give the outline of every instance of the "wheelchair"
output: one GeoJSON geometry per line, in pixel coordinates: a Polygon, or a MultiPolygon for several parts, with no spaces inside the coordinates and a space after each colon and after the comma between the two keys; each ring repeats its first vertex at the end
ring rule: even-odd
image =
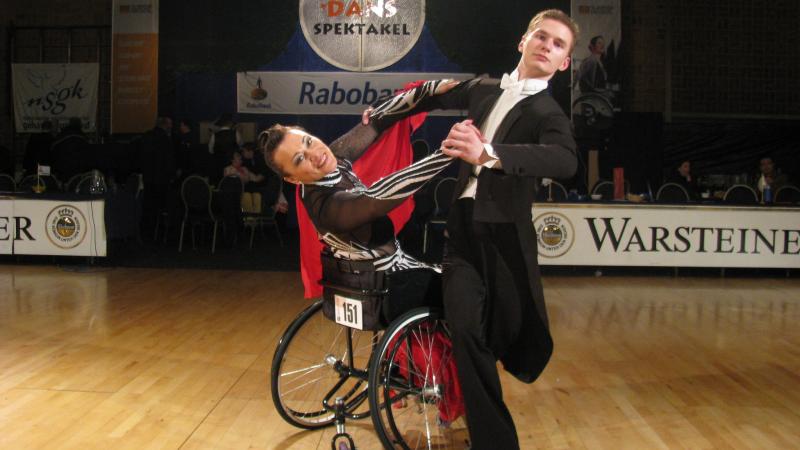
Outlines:
{"type": "Polygon", "coordinates": [[[325,294],[296,317],[283,334],[274,354],[270,377],[273,403],[283,419],[295,427],[312,430],[335,425],[336,432],[331,441],[332,450],[354,450],[358,447],[346,428],[346,421],[370,418],[380,442],[386,449],[466,449],[469,444],[469,436],[453,362],[448,329],[440,307],[420,304],[418,299],[393,310],[390,305],[400,297],[419,294],[419,289],[398,289],[387,275],[387,283],[365,289],[323,281],[325,294]],[[383,313],[381,323],[361,323],[361,328],[345,325],[348,312],[346,299],[375,300],[391,311],[383,313]],[[338,314],[333,321],[330,314],[338,314]]]}

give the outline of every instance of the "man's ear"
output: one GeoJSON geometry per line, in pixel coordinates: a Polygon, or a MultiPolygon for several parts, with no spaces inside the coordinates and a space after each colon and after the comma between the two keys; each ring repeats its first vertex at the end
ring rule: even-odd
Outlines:
{"type": "Polygon", "coordinates": [[[563,71],[567,69],[569,66],[571,62],[571,57],[567,56],[557,70],[562,71],[563,71]]]}
{"type": "Polygon", "coordinates": [[[526,33],[522,35],[521,39],[518,45],[518,50],[521,54],[523,51],[524,43],[530,32],[526,32],[526,33]]]}
{"type": "Polygon", "coordinates": [[[294,184],[301,184],[296,178],[289,176],[284,176],[283,179],[288,182],[294,184]]]}

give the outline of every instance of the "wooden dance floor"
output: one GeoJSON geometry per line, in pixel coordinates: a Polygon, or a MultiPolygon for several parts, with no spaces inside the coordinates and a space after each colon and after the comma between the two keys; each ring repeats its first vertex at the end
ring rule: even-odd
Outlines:
{"type": "MultiPolygon", "coordinates": [[[[299,273],[134,269],[115,269],[79,273],[52,267],[0,266],[0,449],[329,449],[333,430],[306,432],[285,424],[274,409],[267,380],[273,352],[286,325],[304,306],[299,273]]],[[[552,361],[538,382],[527,386],[503,374],[504,392],[516,422],[523,448],[593,449],[734,448],[800,448],[800,280],[643,277],[547,277],[545,286],[556,350],[552,361]]],[[[348,425],[361,449],[379,449],[368,420],[348,425]]]]}

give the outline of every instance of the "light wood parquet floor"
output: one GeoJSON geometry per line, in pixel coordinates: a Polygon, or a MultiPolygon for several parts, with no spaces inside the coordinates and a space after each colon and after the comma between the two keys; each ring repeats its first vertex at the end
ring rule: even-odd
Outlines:
{"type": "MultiPolygon", "coordinates": [[[[0,449],[327,449],[333,431],[307,432],[290,427],[282,421],[272,406],[267,377],[276,342],[291,319],[305,306],[298,273],[132,269],[76,273],[53,267],[0,266],[0,449]]],[[[800,279],[746,279],[634,277],[548,277],[545,286],[556,350],[551,363],[538,381],[528,386],[503,375],[504,391],[524,449],[800,448],[800,279]]],[[[378,448],[369,421],[348,425],[362,449],[378,448]]]]}

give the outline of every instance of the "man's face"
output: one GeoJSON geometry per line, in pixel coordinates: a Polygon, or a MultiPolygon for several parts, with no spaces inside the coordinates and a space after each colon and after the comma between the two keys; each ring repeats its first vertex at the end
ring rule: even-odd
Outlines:
{"type": "Polygon", "coordinates": [[[520,79],[531,78],[538,78],[548,80],[558,71],[564,71],[569,67],[570,59],[569,53],[574,38],[570,29],[564,24],[559,21],[551,19],[544,19],[535,29],[526,33],[522,38],[518,46],[521,56],[518,68],[520,79]]]}
{"type": "Polygon", "coordinates": [[[678,170],[681,176],[686,177],[690,175],[691,169],[690,163],[689,161],[685,161],[679,166],[678,170]]]}
{"type": "Polygon", "coordinates": [[[275,150],[274,161],[283,172],[287,181],[294,183],[308,183],[317,181],[336,169],[337,160],[327,145],[317,138],[301,130],[291,129],[285,135],[282,141],[275,150]]]}
{"type": "Polygon", "coordinates": [[[770,158],[762,158],[760,161],[760,172],[765,175],[768,175],[773,173],[774,169],[774,163],[772,159],[770,158]]]}
{"type": "Polygon", "coordinates": [[[598,38],[593,46],[590,47],[590,51],[594,54],[601,55],[604,53],[605,49],[605,44],[603,39],[602,38],[598,38]]]}

